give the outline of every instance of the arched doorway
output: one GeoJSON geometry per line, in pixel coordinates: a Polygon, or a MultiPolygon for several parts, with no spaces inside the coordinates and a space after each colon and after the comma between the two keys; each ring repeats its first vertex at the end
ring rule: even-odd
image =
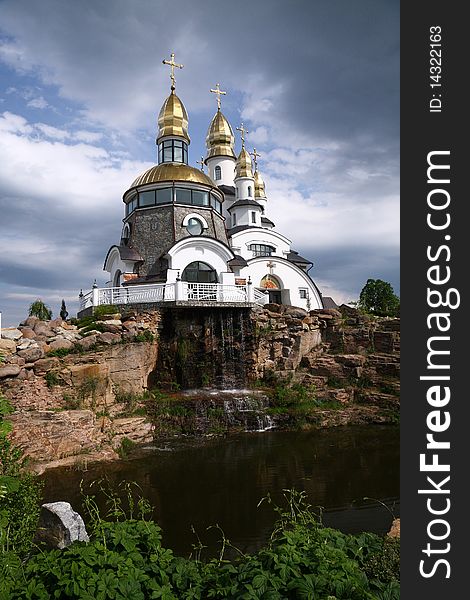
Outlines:
{"type": "Polygon", "coordinates": [[[182,276],[182,280],[189,283],[217,283],[217,273],[211,266],[206,263],[199,261],[195,261],[186,266],[183,272],[182,276]]]}
{"type": "Polygon", "coordinates": [[[260,283],[260,287],[267,290],[269,294],[269,302],[271,303],[282,304],[282,298],[281,285],[278,279],[274,275],[268,274],[262,278],[260,283]]]}

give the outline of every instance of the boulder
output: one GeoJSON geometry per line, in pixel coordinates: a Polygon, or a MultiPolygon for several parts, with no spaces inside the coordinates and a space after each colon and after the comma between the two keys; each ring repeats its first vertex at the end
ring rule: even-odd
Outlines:
{"type": "Polygon", "coordinates": [[[35,334],[34,330],[31,327],[23,326],[21,327],[21,331],[23,338],[29,339],[33,339],[35,338],[35,334]]]}
{"type": "Polygon", "coordinates": [[[50,350],[59,350],[63,349],[68,350],[72,348],[73,347],[73,343],[71,341],[64,338],[58,338],[50,343],[50,350]]]}
{"type": "Polygon", "coordinates": [[[34,331],[37,336],[52,337],[54,334],[48,322],[40,321],[38,321],[34,326],[34,331]]]}
{"type": "Polygon", "coordinates": [[[287,315],[293,318],[298,319],[304,319],[307,315],[308,317],[308,312],[300,307],[288,306],[285,311],[285,315],[287,315]]]}
{"type": "Polygon", "coordinates": [[[49,327],[52,328],[62,327],[64,322],[62,319],[63,318],[57,317],[59,318],[54,319],[49,322],[49,327]]]}
{"type": "Polygon", "coordinates": [[[121,336],[118,334],[108,332],[104,332],[98,336],[98,341],[101,343],[108,344],[119,343],[121,340],[121,336]]]}
{"type": "Polygon", "coordinates": [[[44,357],[44,352],[42,348],[38,347],[32,347],[19,351],[18,354],[20,357],[24,358],[26,363],[33,363],[38,360],[44,357]]]}
{"type": "Polygon", "coordinates": [[[0,366],[0,379],[2,379],[8,377],[15,377],[20,373],[21,369],[19,365],[15,364],[9,364],[4,366],[0,366]]]}
{"type": "Polygon", "coordinates": [[[30,328],[34,329],[35,325],[40,321],[38,317],[32,316],[30,316],[21,324],[30,328]]]}
{"type": "Polygon", "coordinates": [[[12,340],[0,338],[0,351],[1,353],[10,354],[15,352],[16,350],[16,344],[14,340],[12,340]]]}
{"type": "Polygon", "coordinates": [[[2,329],[2,330],[1,334],[3,339],[14,340],[14,341],[18,340],[22,337],[22,333],[19,329],[15,328],[11,328],[7,329],[2,329]]]}
{"type": "Polygon", "coordinates": [[[26,349],[33,345],[36,345],[33,340],[26,338],[17,346],[17,351],[25,350],[26,349]]]}
{"type": "Polygon", "coordinates": [[[60,363],[59,359],[56,357],[50,357],[46,358],[40,359],[35,362],[33,368],[35,374],[38,375],[44,374],[53,369],[58,367],[60,363]]]}
{"type": "Polygon", "coordinates": [[[36,534],[36,541],[45,543],[48,548],[55,548],[62,549],[68,547],[75,541],[88,542],[89,538],[82,517],[72,509],[70,503],[66,502],[52,502],[54,503],[42,504],[38,530],[36,534]]]}
{"type": "Polygon", "coordinates": [[[74,344],[83,350],[87,351],[88,350],[94,346],[97,342],[98,335],[90,335],[79,340],[74,344]]]}

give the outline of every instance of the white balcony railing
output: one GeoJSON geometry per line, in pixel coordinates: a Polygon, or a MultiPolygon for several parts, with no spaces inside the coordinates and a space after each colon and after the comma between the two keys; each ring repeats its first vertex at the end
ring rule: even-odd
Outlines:
{"type": "Polygon", "coordinates": [[[160,303],[168,301],[180,301],[187,302],[244,304],[249,303],[263,304],[267,302],[268,295],[254,288],[252,284],[242,285],[209,284],[201,283],[193,283],[178,281],[174,283],[168,283],[130,286],[123,287],[95,288],[85,294],[81,293],[79,297],[80,303],[80,311],[90,307],[106,304],[119,305],[147,303],[160,303]]]}

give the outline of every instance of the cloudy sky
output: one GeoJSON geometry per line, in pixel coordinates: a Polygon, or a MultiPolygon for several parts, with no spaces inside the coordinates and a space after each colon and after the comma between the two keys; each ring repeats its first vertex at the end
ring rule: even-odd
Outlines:
{"type": "Polygon", "coordinates": [[[398,293],[399,280],[399,1],[393,0],[257,0],[232,2],[217,0],[1,0],[0,7],[0,305],[4,326],[16,324],[26,316],[29,303],[40,297],[58,314],[62,297],[73,315],[79,288],[89,289],[95,277],[101,286],[107,279],[101,267],[109,245],[119,241],[123,213],[122,194],[138,174],[155,163],[156,116],[169,90],[169,69],[161,63],[173,50],[185,69],[177,72],[177,91],[189,111],[190,164],[195,165],[205,150],[205,133],[216,108],[215,96],[207,91],[218,81],[226,92],[222,108],[234,128],[243,121],[250,132],[246,143],[260,152],[259,168],[266,182],[270,217],[293,242],[293,247],[315,263],[311,272],[324,295],[332,295],[338,302],[355,300],[368,277],[390,281],[398,293]]]}

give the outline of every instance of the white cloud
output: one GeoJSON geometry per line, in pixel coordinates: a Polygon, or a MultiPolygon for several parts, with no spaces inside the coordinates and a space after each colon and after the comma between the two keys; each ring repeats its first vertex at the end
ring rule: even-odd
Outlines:
{"type": "Polygon", "coordinates": [[[41,96],[28,101],[27,106],[29,107],[39,109],[44,109],[49,107],[49,105],[47,101],[41,96]]]}

